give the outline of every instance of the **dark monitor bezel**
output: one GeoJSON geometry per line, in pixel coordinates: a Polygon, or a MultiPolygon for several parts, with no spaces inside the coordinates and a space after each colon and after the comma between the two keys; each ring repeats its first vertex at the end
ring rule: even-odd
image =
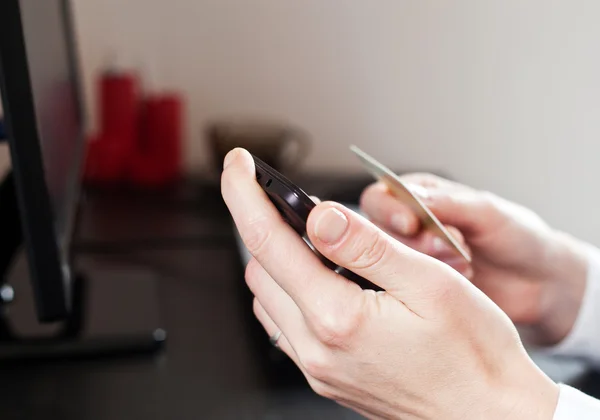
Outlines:
{"type": "MultiPolygon", "coordinates": [[[[50,195],[46,181],[34,99],[28,63],[24,31],[19,0],[1,0],[0,5],[0,89],[2,97],[6,133],[11,155],[12,167],[23,232],[24,243],[27,254],[38,319],[42,322],[50,322],[62,320],[68,316],[70,308],[70,296],[69,289],[70,275],[68,243],[61,243],[57,234],[50,195]]],[[[78,109],[81,126],[83,128],[83,117],[75,51],[71,12],[67,0],[60,0],[65,24],[64,27],[71,72],[79,100],[78,109]]],[[[76,216],[76,191],[73,191],[72,213],[69,217],[69,224],[73,223],[76,216]]],[[[79,177],[79,168],[75,168],[72,176],[79,177]]],[[[79,186],[75,179],[71,188],[77,190],[79,186]]],[[[70,236],[72,228],[68,226],[68,233],[70,236]]],[[[79,143],[84,146],[81,138],[79,143]]]]}

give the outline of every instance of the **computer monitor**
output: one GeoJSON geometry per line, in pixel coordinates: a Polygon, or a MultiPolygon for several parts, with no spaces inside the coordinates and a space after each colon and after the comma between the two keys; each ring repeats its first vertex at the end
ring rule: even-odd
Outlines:
{"type": "Polygon", "coordinates": [[[0,5],[0,90],[2,94],[4,121],[12,162],[12,172],[22,230],[22,236],[28,260],[38,319],[43,322],[63,320],[69,315],[71,300],[71,282],[69,246],[76,214],[83,147],[84,114],[82,108],[70,6],[67,0],[1,0],[0,5]]]}

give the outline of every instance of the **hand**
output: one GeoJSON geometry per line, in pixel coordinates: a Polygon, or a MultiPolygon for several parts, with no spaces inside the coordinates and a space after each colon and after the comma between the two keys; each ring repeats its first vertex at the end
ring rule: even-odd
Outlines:
{"type": "Polygon", "coordinates": [[[254,258],[247,266],[246,281],[255,296],[254,311],[269,335],[282,331],[278,346],[296,363],[316,392],[373,419],[467,420],[474,419],[552,419],[558,397],[558,387],[537,368],[524,351],[515,328],[504,312],[459,273],[437,260],[404,246],[358,215],[336,203],[320,203],[310,214],[307,230],[311,242],[324,256],[382,287],[386,292],[366,291],[325,267],[299,236],[284,222],[255,180],[253,161],[247,152],[237,149],[227,155],[222,180],[222,194],[244,242],[254,258]]]}
{"type": "Polygon", "coordinates": [[[377,224],[397,239],[417,250],[440,259],[464,274],[503,309],[515,323],[523,328],[524,337],[536,345],[552,345],[562,340],[573,327],[584,295],[587,265],[583,245],[568,237],[553,230],[531,211],[486,192],[479,191],[427,174],[413,174],[402,177],[414,192],[418,194],[442,223],[446,224],[458,240],[467,246],[472,254],[472,266],[454,252],[441,241],[430,234],[421,232],[419,222],[411,211],[391,196],[383,185],[378,183],[366,189],[361,199],[362,210],[377,224]]]}

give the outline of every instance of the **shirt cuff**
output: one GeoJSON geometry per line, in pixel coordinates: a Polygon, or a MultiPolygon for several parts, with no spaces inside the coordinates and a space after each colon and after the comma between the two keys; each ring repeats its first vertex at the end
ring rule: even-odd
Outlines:
{"type": "Polygon", "coordinates": [[[577,390],[566,385],[559,385],[560,389],[559,399],[553,420],[596,420],[600,419],[600,401],[589,396],[577,390]]]}
{"type": "Polygon", "coordinates": [[[595,366],[600,366],[600,250],[594,247],[588,246],[588,268],[585,293],[580,310],[571,332],[564,340],[555,346],[541,349],[542,354],[553,356],[576,358],[582,359],[595,366]]]}

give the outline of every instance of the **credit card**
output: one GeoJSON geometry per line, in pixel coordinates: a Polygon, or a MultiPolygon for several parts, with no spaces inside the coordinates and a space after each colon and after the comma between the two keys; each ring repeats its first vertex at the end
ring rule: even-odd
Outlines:
{"type": "Polygon", "coordinates": [[[420,221],[423,228],[431,232],[441,239],[469,262],[471,262],[471,257],[460,244],[448,231],[445,227],[422,201],[418,196],[413,193],[397,175],[388,168],[366,153],[357,147],[353,145],[349,148],[359,159],[367,171],[377,180],[385,184],[389,190],[396,198],[413,211],[420,221]]]}

